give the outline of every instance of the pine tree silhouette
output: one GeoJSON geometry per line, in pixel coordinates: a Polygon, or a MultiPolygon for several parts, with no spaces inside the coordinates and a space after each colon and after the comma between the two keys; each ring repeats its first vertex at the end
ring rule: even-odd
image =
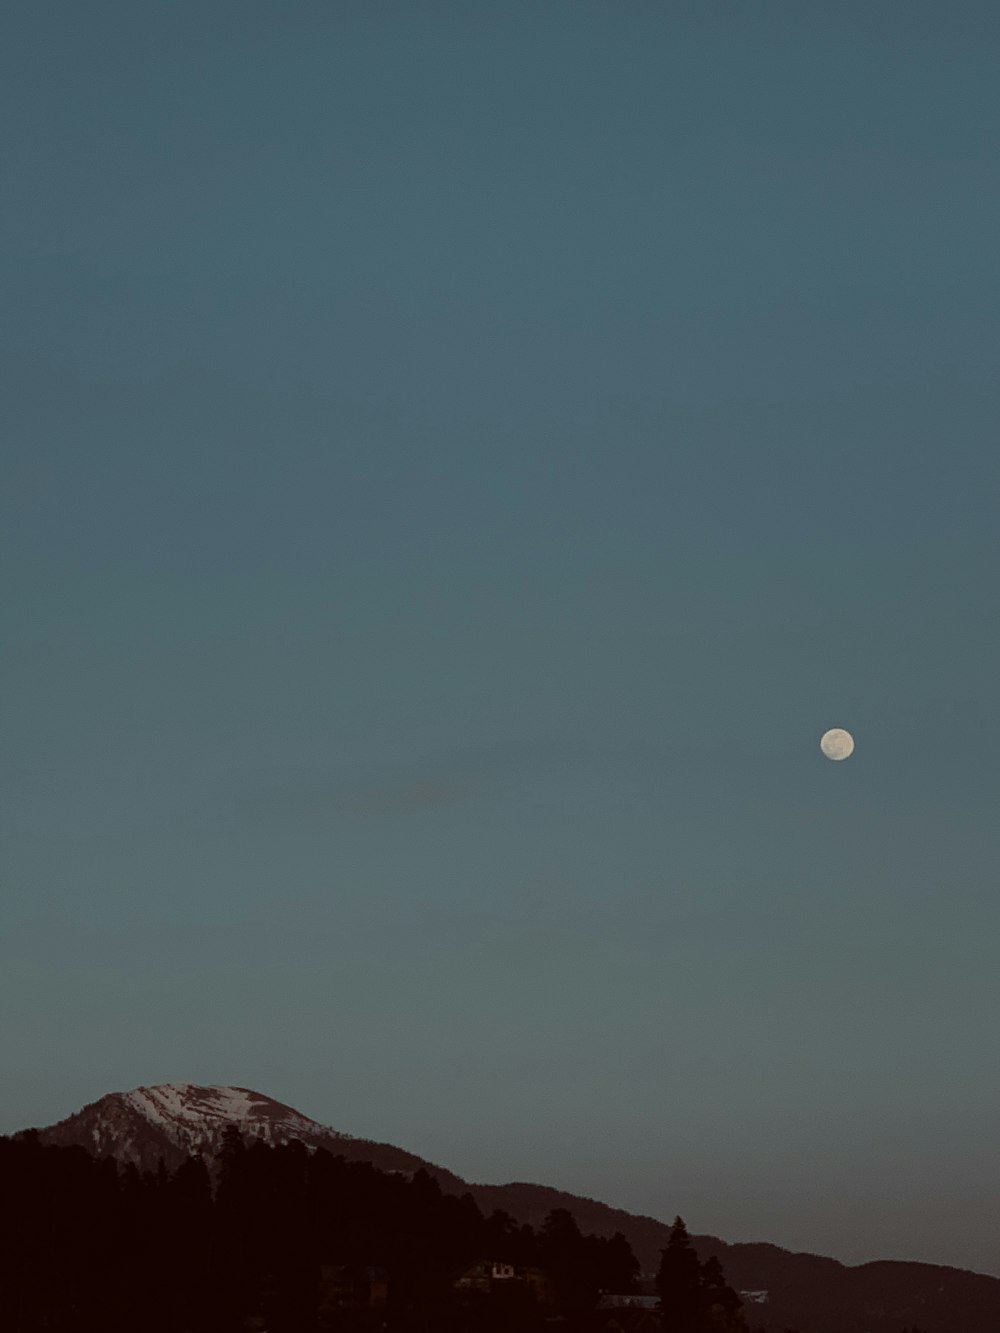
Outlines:
{"type": "Polygon", "coordinates": [[[662,1252],[656,1279],[656,1288],[660,1303],[662,1325],[666,1333],[695,1333],[701,1324],[702,1302],[702,1276],[699,1262],[682,1218],[677,1216],[671,1229],[666,1246],[662,1252]]]}

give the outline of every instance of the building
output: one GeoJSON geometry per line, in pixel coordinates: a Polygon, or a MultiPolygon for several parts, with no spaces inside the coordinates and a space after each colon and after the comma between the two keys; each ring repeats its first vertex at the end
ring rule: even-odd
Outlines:
{"type": "Polygon", "coordinates": [[[496,1284],[517,1280],[518,1275],[513,1264],[494,1260],[481,1260],[464,1271],[453,1284],[457,1290],[490,1292],[496,1284]]]}

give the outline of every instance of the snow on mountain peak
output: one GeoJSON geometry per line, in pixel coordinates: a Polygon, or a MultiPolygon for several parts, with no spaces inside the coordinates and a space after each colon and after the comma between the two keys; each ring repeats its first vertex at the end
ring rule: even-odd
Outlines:
{"type": "Polygon", "coordinates": [[[247,1089],[227,1086],[205,1086],[186,1083],[168,1083],[149,1087],[141,1087],[122,1095],[124,1100],[151,1122],[161,1124],[189,1124],[205,1128],[213,1122],[242,1124],[254,1120],[275,1119],[275,1112],[284,1113],[278,1118],[294,1120],[308,1126],[314,1123],[297,1113],[247,1089]]]}
{"type": "Polygon", "coordinates": [[[189,1142],[193,1139],[216,1138],[228,1124],[234,1124],[254,1135],[276,1143],[299,1134],[322,1133],[325,1137],[334,1133],[290,1108],[249,1089],[222,1085],[199,1085],[183,1082],[140,1087],[119,1096],[121,1104],[136,1113],[152,1126],[164,1131],[176,1142],[189,1142]]]}
{"type": "Polygon", "coordinates": [[[247,1088],[174,1082],[109,1094],[44,1132],[47,1141],[58,1143],[79,1143],[99,1155],[111,1154],[145,1169],[154,1169],[161,1158],[171,1167],[193,1152],[212,1158],[219,1151],[226,1126],[236,1125],[244,1139],[277,1146],[297,1139],[312,1148],[322,1145],[336,1152],[352,1142],[348,1137],[317,1123],[288,1106],[247,1088]]]}

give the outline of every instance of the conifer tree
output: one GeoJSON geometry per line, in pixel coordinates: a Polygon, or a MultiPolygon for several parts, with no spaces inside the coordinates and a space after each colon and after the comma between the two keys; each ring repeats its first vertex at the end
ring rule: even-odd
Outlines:
{"type": "Polygon", "coordinates": [[[676,1216],[666,1247],[661,1252],[661,1259],[656,1279],[656,1288],[660,1303],[661,1320],[665,1333],[696,1333],[700,1326],[703,1307],[701,1268],[682,1217],[676,1216]]]}
{"type": "Polygon", "coordinates": [[[707,1327],[711,1329],[726,1329],[742,1327],[741,1315],[742,1301],[735,1291],[727,1284],[720,1261],[716,1256],[711,1256],[702,1266],[701,1277],[703,1310],[707,1327]]]}

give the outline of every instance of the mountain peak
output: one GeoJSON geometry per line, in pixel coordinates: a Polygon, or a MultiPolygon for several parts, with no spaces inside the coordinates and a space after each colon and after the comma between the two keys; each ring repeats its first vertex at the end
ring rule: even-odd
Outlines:
{"type": "Polygon", "coordinates": [[[226,1127],[236,1125],[246,1137],[274,1145],[297,1139],[312,1147],[324,1146],[335,1152],[351,1141],[348,1137],[321,1125],[289,1107],[251,1089],[225,1085],[203,1085],[186,1082],[173,1082],[110,1093],[41,1133],[45,1141],[60,1144],[78,1144],[100,1156],[111,1155],[136,1165],[140,1170],[154,1170],[161,1157],[170,1169],[193,1152],[211,1157],[219,1150],[226,1127]]]}
{"type": "Polygon", "coordinates": [[[244,1087],[171,1082],[108,1094],[60,1122],[39,1131],[42,1142],[63,1146],[80,1145],[96,1156],[111,1156],[145,1171],[155,1171],[161,1158],[168,1169],[174,1169],[189,1155],[200,1154],[211,1161],[219,1151],[226,1128],[235,1124],[247,1141],[259,1141],[272,1146],[298,1140],[310,1149],[322,1148],[353,1161],[368,1162],[381,1170],[409,1174],[421,1168],[433,1172],[447,1189],[466,1188],[457,1176],[393,1145],[372,1142],[336,1131],[261,1093],[244,1087]]]}

